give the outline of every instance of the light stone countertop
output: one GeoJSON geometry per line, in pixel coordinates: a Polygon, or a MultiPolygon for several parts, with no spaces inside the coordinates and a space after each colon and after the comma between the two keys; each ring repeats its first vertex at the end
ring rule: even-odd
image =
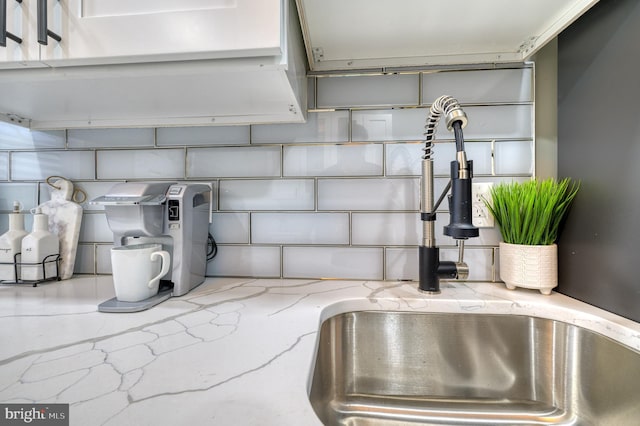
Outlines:
{"type": "Polygon", "coordinates": [[[97,304],[114,296],[111,276],[92,276],[39,285],[36,289],[30,286],[0,286],[0,402],[69,403],[71,425],[270,425],[320,425],[307,399],[318,329],[321,321],[336,314],[356,310],[385,310],[474,313],[521,314],[560,320],[593,330],[640,351],[640,324],[556,293],[546,297],[530,290],[507,291],[502,284],[480,283],[443,283],[441,295],[428,296],[418,292],[415,282],[332,281],[225,278],[211,279],[182,297],[172,298],[146,311],[138,313],[98,313],[97,304]]]}

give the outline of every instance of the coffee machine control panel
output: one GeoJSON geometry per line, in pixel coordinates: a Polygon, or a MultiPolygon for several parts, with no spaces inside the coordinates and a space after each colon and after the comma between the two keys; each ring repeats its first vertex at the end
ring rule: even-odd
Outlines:
{"type": "Polygon", "coordinates": [[[180,195],[183,189],[183,187],[174,185],[169,188],[168,195],[171,196],[175,196],[180,195]]]}
{"type": "MultiPolygon", "coordinates": [[[[179,222],[181,218],[180,217],[180,201],[184,195],[184,185],[178,185],[171,185],[168,189],[166,194],[168,199],[167,202],[167,218],[168,222],[179,222]]],[[[169,229],[175,229],[180,224],[169,224],[169,229]]]]}
{"type": "Polygon", "coordinates": [[[168,201],[168,220],[171,221],[179,221],[180,219],[180,209],[179,200],[171,199],[169,200],[168,201]]]}

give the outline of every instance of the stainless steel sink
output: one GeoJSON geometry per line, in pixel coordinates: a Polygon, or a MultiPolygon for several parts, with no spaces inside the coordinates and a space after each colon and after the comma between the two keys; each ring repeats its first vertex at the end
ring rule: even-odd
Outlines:
{"type": "Polygon", "coordinates": [[[326,320],[321,327],[310,392],[310,400],[318,417],[325,425],[403,425],[416,424],[439,425],[640,425],[640,353],[608,338],[583,328],[552,320],[523,316],[475,314],[443,314],[364,311],[341,314],[326,320]]]}

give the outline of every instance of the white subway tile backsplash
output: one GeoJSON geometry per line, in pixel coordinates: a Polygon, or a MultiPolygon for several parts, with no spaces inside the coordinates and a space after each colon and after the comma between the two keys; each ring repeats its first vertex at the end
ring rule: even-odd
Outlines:
{"type": "Polygon", "coordinates": [[[349,217],[347,213],[252,213],[251,218],[251,242],[255,244],[349,244],[349,217]]]}
{"type": "Polygon", "coordinates": [[[283,277],[288,278],[335,278],[383,280],[383,267],[382,263],[383,253],[383,248],[369,248],[341,247],[284,247],[283,252],[283,277]]]}
{"type": "Polygon", "coordinates": [[[412,175],[417,176],[421,174],[421,169],[422,157],[424,153],[423,149],[425,144],[421,142],[414,142],[412,143],[401,143],[385,144],[385,174],[388,176],[395,176],[412,175]]]}
{"type": "Polygon", "coordinates": [[[468,160],[473,160],[473,170],[474,176],[483,175],[492,175],[492,147],[490,142],[470,142],[465,144],[465,148],[468,160]]]}
{"type": "Polygon", "coordinates": [[[196,181],[192,181],[192,183],[204,183],[209,185],[212,187],[212,191],[211,210],[214,211],[218,210],[219,206],[218,207],[219,195],[219,183],[218,181],[204,180],[202,182],[196,181]]]}
{"type": "Polygon", "coordinates": [[[191,146],[214,145],[242,145],[250,143],[250,126],[200,126],[196,127],[179,127],[157,128],[157,146],[191,146]]]}
{"type": "Polygon", "coordinates": [[[50,176],[62,176],[68,179],[94,179],[95,175],[95,164],[94,153],[90,151],[39,151],[35,152],[11,152],[11,180],[44,180],[50,176]]]}
{"type": "MultiPolygon", "coordinates": [[[[451,161],[456,160],[456,146],[454,142],[446,142],[442,143],[434,143],[432,151],[433,153],[432,157],[434,161],[433,168],[434,174],[437,176],[450,176],[451,161]]],[[[469,154],[467,159],[471,159],[469,154]]],[[[470,144],[464,144],[467,146],[470,144]]]]}
{"type": "Polygon", "coordinates": [[[187,176],[191,178],[214,177],[273,177],[280,176],[281,164],[281,151],[279,146],[255,146],[253,147],[230,147],[208,148],[190,148],[187,152],[187,176]]]}
{"type": "Polygon", "coordinates": [[[18,201],[20,204],[21,213],[24,214],[24,225],[26,230],[31,231],[33,224],[33,220],[29,210],[36,206],[37,190],[37,186],[33,184],[15,183],[0,183],[0,235],[5,233],[9,228],[9,213],[13,210],[13,201],[18,201]]]}
{"type": "Polygon", "coordinates": [[[97,151],[97,175],[98,179],[180,179],[184,177],[185,173],[185,154],[183,149],[151,149],[147,150],[111,150],[97,151]]]}
{"type": "Polygon", "coordinates": [[[5,152],[0,152],[0,180],[8,180],[9,178],[9,153],[5,152]]]}
{"type": "Polygon", "coordinates": [[[65,131],[61,130],[49,131],[33,131],[23,127],[3,122],[0,122],[0,149],[6,149],[27,150],[53,148],[61,149],[65,148],[65,131]]]}
{"type": "Polygon", "coordinates": [[[220,185],[220,210],[314,210],[314,179],[290,179],[252,180],[221,180],[220,185]]]}
{"type": "Polygon", "coordinates": [[[96,252],[94,244],[79,244],[77,248],[74,266],[74,274],[96,274],[96,252]]]}
{"type": "Polygon", "coordinates": [[[413,280],[417,281],[419,279],[418,258],[418,248],[385,248],[385,279],[390,280],[413,280]]]}
{"type": "Polygon", "coordinates": [[[429,112],[428,108],[413,108],[409,109],[360,110],[352,111],[352,141],[401,141],[408,140],[417,141],[424,140],[424,125],[429,112]]]}
{"type": "Polygon", "coordinates": [[[97,244],[95,253],[96,259],[96,274],[112,274],[111,257],[111,248],[114,246],[110,244],[97,244]]]}
{"type": "MultiPolygon", "coordinates": [[[[57,174],[72,180],[91,200],[107,193],[114,184],[129,180],[213,181],[215,190],[211,231],[219,246],[218,256],[208,264],[207,275],[289,278],[418,279],[417,247],[423,234],[419,216],[420,180],[425,123],[430,103],[443,93],[455,96],[461,102],[470,122],[464,131],[468,159],[474,160],[474,182],[524,181],[534,173],[533,66],[510,69],[414,71],[396,75],[309,76],[311,114],[305,124],[276,124],[270,125],[66,130],[38,132],[0,122],[0,213],[9,213],[14,199],[21,201],[23,213],[50,198],[46,177],[57,174]]],[[[113,238],[101,206],[83,203],[84,213],[75,273],[110,274],[113,238]]],[[[493,255],[501,238],[498,228],[480,228],[480,237],[468,240],[464,258],[471,268],[470,280],[499,280],[493,255]]],[[[439,197],[449,178],[450,163],[455,157],[454,136],[441,121],[434,146],[435,198],[439,197]]],[[[447,200],[439,207],[435,226],[436,240],[444,259],[457,260],[456,241],[441,232],[449,220],[447,200]]],[[[0,214],[0,234],[8,227],[8,214],[0,214]]],[[[28,213],[25,219],[28,230],[32,225],[32,216],[28,213]]]]}
{"type": "Polygon", "coordinates": [[[423,83],[422,87],[423,103],[429,105],[442,95],[454,96],[461,104],[470,103],[502,103],[533,102],[533,68],[519,68],[517,69],[469,70],[457,71],[439,71],[423,73],[423,83]]]}
{"type": "Polygon", "coordinates": [[[108,226],[108,223],[105,214],[98,213],[94,214],[84,214],[82,221],[79,238],[79,242],[87,243],[94,242],[113,242],[113,234],[108,226]]]}
{"type": "MultiPolygon", "coordinates": [[[[366,110],[352,111],[352,141],[419,141],[424,140],[424,126],[429,112],[428,108],[414,108],[410,109],[366,110]]],[[[532,105],[492,105],[488,106],[466,106],[464,110],[468,118],[468,123],[463,132],[465,140],[476,139],[505,139],[532,138],[532,105]]],[[[454,134],[442,123],[437,127],[436,139],[454,140],[454,134]]]]}
{"type": "Polygon", "coordinates": [[[306,123],[302,124],[277,124],[255,125],[251,126],[251,143],[267,143],[334,142],[345,142],[349,141],[349,111],[329,111],[327,112],[313,112],[308,114],[306,123]]]}
{"type": "Polygon", "coordinates": [[[152,147],[154,144],[154,129],[150,128],[134,128],[130,129],[69,129],[67,135],[68,148],[101,148],[143,146],[152,147]]]}
{"type": "MultiPolygon", "coordinates": [[[[474,175],[479,175],[483,174],[492,175],[492,151],[491,142],[465,142],[465,149],[468,160],[473,160],[473,171],[474,175]]],[[[434,143],[434,173],[437,175],[450,175],[450,163],[456,159],[456,146],[455,142],[446,142],[444,143],[434,143]]]]}
{"type": "Polygon", "coordinates": [[[419,74],[374,75],[336,76],[317,77],[317,108],[325,108],[355,106],[406,105],[418,105],[419,74]]]}
{"type": "Polygon", "coordinates": [[[534,152],[533,141],[499,141],[495,143],[495,153],[496,173],[501,175],[520,174],[533,174],[534,152]]]}
{"type": "Polygon", "coordinates": [[[420,244],[422,233],[422,224],[419,213],[352,213],[352,243],[355,245],[416,245],[420,244]]]}
{"type": "MultiPolygon", "coordinates": [[[[492,281],[493,259],[493,248],[471,248],[467,249],[465,245],[464,260],[469,266],[469,273],[468,280],[473,281],[492,281]]],[[[441,260],[454,261],[458,260],[458,248],[445,248],[440,250],[441,256],[440,255],[441,260]]]]}
{"type": "MultiPolygon", "coordinates": [[[[450,180],[450,175],[440,177],[434,177],[434,202],[436,202],[438,198],[442,193],[446,187],[447,184],[450,180]]],[[[437,210],[440,211],[448,211],[448,204],[446,198],[442,203],[437,210]]]]}
{"type": "Polygon", "coordinates": [[[35,183],[0,183],[0,212],[11,212],[13,209],[14,200],[20,203],[21,212],[27,212],[38,205],[38,185],[35,183]]]}
{"type": "Polygon", "coordinates": [[[320,145],[284,146],[284,176],[382,176],[383,144],[346,144],[344,145],[320,145]]]}
{"type": "MultiPolygon", "coordinates": [[[[464,110],[468,118],[468,123],[463,132],[465,140],[476,139],[531,139],[533,136],[533,105],[493,105],[491,106],[473,106],[465,107],[464,110]]],[[[454,139],[453,133],[447,130],[446,126],[441,123],[435,136],[439,139],[454,139]]]]}
{"type": "Polygon", "coordinates": [[[258,277],[280,277],[281,273],[280,271],[281,259],[279,247],[249,246],[224,246],[219,248],[217,256],[207,265],[207,276],[235,276],[258,277]]]}
{"type": "Polygon", "coordinates": [[[419,210],[419,178],[403,178],[383,179],[372,178],[374,179],[318,179],[318,210],[419,210]]]}
{"type": "Polygon", "coordinates": [[[218,244],[248,244],[250,241],[249,234],[250,224],[249,213],[238,213],[233,212],[229,213],[213,213],[212,222],[210,226],[210,232],[218,244]]]}

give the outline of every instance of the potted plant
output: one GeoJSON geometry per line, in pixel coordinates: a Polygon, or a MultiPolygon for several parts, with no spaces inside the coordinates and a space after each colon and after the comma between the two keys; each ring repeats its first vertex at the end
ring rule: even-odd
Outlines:
{"type": "Polygon", "coordinates": [[[532,180],[525,182],[500,183],[492,188],[490,201],[485,202],[499,227],[503,241],[500,244],[500,276],[509,290],[518,287],[537,289],[543,294],[548,295],[557,285],[557,241],[560,228],[567,214],[570,205],[576,195],[580,185],[569,178],[558,180],[551,178],[542,181],[532,180]]]}

